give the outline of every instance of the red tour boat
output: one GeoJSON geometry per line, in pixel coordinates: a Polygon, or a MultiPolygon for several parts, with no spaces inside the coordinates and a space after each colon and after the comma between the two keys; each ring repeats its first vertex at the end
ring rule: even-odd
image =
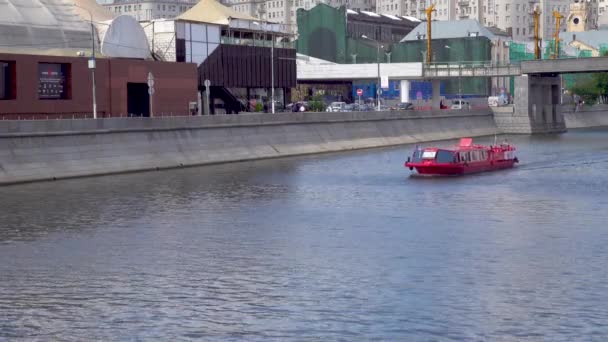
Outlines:
{"type": "Polygon", "coordinates": [[[512,167],[519,161],[515,155],[515,147],[507,143],[503,143],[499,145],[484,146],[482,145],[473,145],[473,138],[461,138],[459,145],[452,149],[444,149],[432,147],[421,149],[418,145],[413,155],[405,164],[411,171],[415,168],[418,173],[422,175],[458,175],[479,172],[490,171],[512,167]]]}

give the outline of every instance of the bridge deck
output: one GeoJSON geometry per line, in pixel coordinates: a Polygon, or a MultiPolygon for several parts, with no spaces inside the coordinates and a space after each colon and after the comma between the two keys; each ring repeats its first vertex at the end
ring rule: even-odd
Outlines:
{"type": "Polygon", "coordinates": [[[471,63],[435,63],[423,65],[424,78],[436,78],[434,79],[461,77],[497,77],[516,76],[521,75],[521,70],[520,66],[507,64],[501,65],[494,64],[490,62],[475,62],[471,63]]]}
{"type": "Polygon", "coordinates": [[[608,57],[589,57],[585,58],[570,58],[546,60],[539,60],[521,61],[521,70],[523,74],[554,74],[575,73],[604,72],[608,71],[608,57]]]}

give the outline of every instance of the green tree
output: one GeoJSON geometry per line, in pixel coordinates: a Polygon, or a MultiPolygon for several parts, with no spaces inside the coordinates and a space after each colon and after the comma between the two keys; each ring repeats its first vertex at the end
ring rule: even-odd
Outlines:
{"type": "Polygon", "coordinates": [[[320,112],[325,110],[325,105],[323,101],[323,97],[320,95],[316,95],[314,96],[313,96],[311,101],[309,101],[310,112],[311,111],[316,112],[320,112]]]}

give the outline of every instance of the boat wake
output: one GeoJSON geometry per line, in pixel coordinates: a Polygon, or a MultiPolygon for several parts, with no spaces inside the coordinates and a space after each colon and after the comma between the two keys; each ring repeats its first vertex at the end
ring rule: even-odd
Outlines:
{"type": "Polygon", "coordinates": [[[546,169],[550,169],[570,167],[578,167],[582,166],[591,165],[603,164],[608,163],[608,159],[606,160],[598,160],[578,162],[560,163],[555,164],[543,165],[536,166],[536,164],[540,164],[543,162],[535,163],[521,164],[516,170],[523,171],[533,171],[546,169]]]}

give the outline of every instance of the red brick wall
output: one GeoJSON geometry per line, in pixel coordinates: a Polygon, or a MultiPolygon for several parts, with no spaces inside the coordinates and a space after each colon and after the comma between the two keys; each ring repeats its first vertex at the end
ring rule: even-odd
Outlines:
{"type": "MultiPolygon", "coordinates": [[[[0,61],[14,61],[16,72],[16,98],[12,100],[0,100],[0,119],[25,119],[38,118],[77,117],[92,116],[92,99],[91,72],[88,68],[86,58],[30,55],[0,54],[0,61]],[[64,100],[39,100],[38,95],[38,63],[66,63],[71,65],[71,98],[64,100]]],[[[155,91],[153,109],[155,114],[176,115],[184,115],[188,113],[188,102],[197,100],[197,69],[195,64],[146,61],[126,59],[98,59],[95,73],[98,117],[125,116],[127,112],[127,82],[146,83],[148,72],[152,72],[155,78],[155,91]]]]}

